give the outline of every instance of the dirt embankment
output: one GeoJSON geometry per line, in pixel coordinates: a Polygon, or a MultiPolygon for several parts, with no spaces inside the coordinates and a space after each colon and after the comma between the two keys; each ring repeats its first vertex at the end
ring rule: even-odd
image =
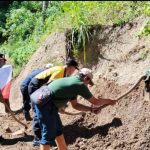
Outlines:
{"type": "MultiPolygon", "coordinates": [[[[14,80],[13,81],[11,91],[10,102],[11,100],[11,107],[14,111],[15,110],[19,109],[22,105],[22,99],[20,91],[20,85],[22,81],[33,69],[42,68],[48,63],[52,63],[56,65],[59,65],[64,63],[64,59],[66,54],[65,50],[66,44],[66,38],[64,33],[55,33],[51,35],[50,35],[41,46],[33,55],[29,61],[24,67],[18,77],[14,80]]],[[[4,112],[4,110],[1,110],[0,112],[4,112]]]]}
{"type": "MultiPolygon", "coordinates": [[[[122,99],[114,106],[110,106],[104,109],[97,115],[88,113],[84,116],[75,116],[75,117],[64,115],[60,115],[63,121],[65,138],[70,150],[146,150],[150,150],[150,136],[149,138],[150,130],[150,99],[145,99],[143,93],[144,84],[142,81],[139,86],[130,94],[122,99]]],[[[143,38],[139,38],[136,36],[139,31],[144,25],[148,18],[142,17],[136,19],[131,23],[126,24],[121,27],[105,27],[94,30],[95,34],[94,39],[89,42],[87,46],[87,66],[93,69],[95,85],[91,90],[93,94],[106,98],[110,98],[115,99],[130,88],[138,79],[142,75],[145,73],[146,69],[150,67],[150,54],[149,50],[150,46],[149,39],[143,38]]],[[[14,150],[18,149],[23,150],[35,150],[40,148],[33,148],[32,143],[33,135],[31,131],[27,135],[13,136],[7,133],[3,136],[6,139],[0,147],[3,150],[14,150]]],[[[31,60],[26,66],[15,82],[15,86],[17,87],[21,79],[25,77],[26,73],[36,66],[38,60],[38,63],[45,55],[44,50],[41,49],[39,55],[36,53],[31,60]]],[[[0,133],[5,132],[6,125],[10,127],[13,132],[21,128],[12,118],[1,115],[0,118],[0,133]]],[[[18,100],[12,103],[15,103],[16,107],[20,107],[21,103],[18,104],[17,101],[21,101],[21,98],[16,91],[16,98],[18,95],[18,100]]],[[[60,44],[58,49],[60,49],[62,44],[60,36],[56,36],[56,38],[60,39],[60,44]]],[[[57,49],[55,42],[54,42],[50,48],[57,49]]],[[[89,103],[79,98],[79,101],[88,105],[89,103]]],[[[50,41],[59,41],[53,37],[49,39],[50,41]]],[[[23,120],[22,114],[16,116],[23,120]]],[[[41,67],[45,62],[41,61],[39,66],[41,67]]],[[[68,111],[74,111],[69,105],[68,111]]],[[[65,38],[63,35],[63,42],[65,47],[65,38]]],[[[51,148],[56,150],[56,147],[51,148]]],[[[82,65],[82,60],[80,60],[80,61],[82,65]]]]}

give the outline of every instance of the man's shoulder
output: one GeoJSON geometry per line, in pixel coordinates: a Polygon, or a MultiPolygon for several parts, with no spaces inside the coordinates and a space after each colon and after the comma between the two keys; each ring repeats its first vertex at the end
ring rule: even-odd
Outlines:
{"type": "Polygon", "coordinates": [[[8,67],[12,68],[12,65],[11,64],[8,64],[4,65],[0,68],[8,68],[8,67]]]}
{"type": "Polygon", "coordinates": [[[51,69],[53,69],[57,71],[64,71],[64,67],[62,66],[56,66],[51,69]]]}
{"type": "Polygon", "coordinates": [[[42,73],[51,73],[59,71],[63,71],[64,70],[63,66],[56,66],[52,67],[48,69],[47,69],[42,73]]]}
{"type": "Polygon", "coordinates": [[[32,70],[26,77],[27,78],[29,78],[38,74],[42,72],[43,71],[45,70],[39,69],[34,69],[36,70],[32,70]]]}
{"type": "Polygon", "coordinates": [[[67,82],[75,86],[79,86],[80,87],[84,86],[84,83],[80,80],[79,76],[75,75],[74,76],[66,77],[64,79],[66,78],[66,82],[67,82]]]}

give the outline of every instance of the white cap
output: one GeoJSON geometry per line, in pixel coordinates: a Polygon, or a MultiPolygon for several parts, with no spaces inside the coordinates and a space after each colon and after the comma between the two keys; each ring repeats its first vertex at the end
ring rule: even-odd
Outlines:
{"type": "Polygon", "coordinates": [[[50,68],[54,66],[52,63],[49,63],[45,65],[46,70],[47,69],[50,68]]]}
{"type": "Polygon", "coordinates": [[[82,68],[79,72],[79,73],[89,77],[91,81],[90,84],[91,85],[93,86],[94,84],[92,80],[93,78],[92,70],[87,68],[82,68]]]}

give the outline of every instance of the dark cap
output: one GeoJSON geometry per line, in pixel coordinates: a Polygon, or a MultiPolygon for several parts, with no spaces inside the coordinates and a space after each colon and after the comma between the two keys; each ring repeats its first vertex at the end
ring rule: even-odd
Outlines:
{"type": "Polygon", "coordinates": [[[78,65],[78,64],[74,59],[70,58],[68,58],[65,64],[68,66],[72,66],[79,70],[78,65]]]}
{"type": "Polygon", "coordinates": [[[5,56],[5,55],[0,53],[0,60],[2,60],[6,61],[5,56]]]}

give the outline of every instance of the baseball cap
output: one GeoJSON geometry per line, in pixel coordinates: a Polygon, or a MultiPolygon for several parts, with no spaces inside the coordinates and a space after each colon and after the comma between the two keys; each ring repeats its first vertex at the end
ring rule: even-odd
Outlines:
{"type": "Polygon", "coordinates": [[[68,58],[65,64],[68,66],[73,66],[78,70],[79,70],[78,65],[78,64],[74,59],[70,58],[68,58]]]}
{"type": "Polygon", "coordinates": [[[89,77],[91,82],[89,83],[92,87],[94,84],[93,80],[92,82],[93,77],[92,70],[87,68],[82,68],[79,72],[79,74],[82,74],[88,77],[89,77]]]}
{"type": "Polygon", "coordinates": [[[5,55],[0,53],[0,60],[2,60],[6,61],[5,56],[5,55]]]}

